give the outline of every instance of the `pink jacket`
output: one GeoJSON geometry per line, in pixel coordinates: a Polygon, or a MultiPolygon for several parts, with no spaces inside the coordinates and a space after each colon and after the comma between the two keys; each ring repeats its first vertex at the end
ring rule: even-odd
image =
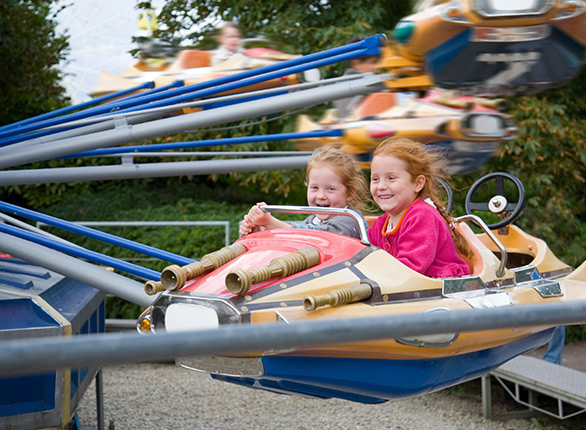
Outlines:
{"type": "Polygon", "coordinates": [[[426,276],[433,277],[456,277],[470,274],[468,265],[458,254],[456,247],[445,220],[435,208],[421,199],[417,199],[408,207],[398,224],[391,232],[386,232],[389,215],[385,214],[377,218],[373,224],[368,230],[368,237],[371,243],[388,252],[405,265],[426,276]]]}

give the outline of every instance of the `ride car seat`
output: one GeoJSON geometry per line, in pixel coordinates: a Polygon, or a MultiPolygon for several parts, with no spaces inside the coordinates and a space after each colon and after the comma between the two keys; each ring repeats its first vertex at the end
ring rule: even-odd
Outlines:
{"type": "Polygon", "coordinates": [[[196,68],[203,67],[211,67],[211,51],[195,50],[184,50],[179,54],[177,62],[181,68],[186,69],[196,68]]]}
{"type": "Polygon", "coordinates": [[[367,96],[360,104],[357,108],[356,111],[358,118],[370,117],[381,113],[396,105],[395,95],[391,93],[374,93],[367,96]]]}

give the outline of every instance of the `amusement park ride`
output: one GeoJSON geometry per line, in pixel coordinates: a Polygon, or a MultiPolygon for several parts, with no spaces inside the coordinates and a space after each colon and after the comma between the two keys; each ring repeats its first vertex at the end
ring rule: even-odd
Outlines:
{"type": "MultiPolygon", "coordinates": [[[[39,338],[58,336],[62,342],[104,337],[104,293],[110,293],[147,308],[136,323],[145,348],[167,337],[192,342],[240,329],[251,333],[310,327],[303,338],[262,347],[257,343],[200,354],[170,351],[181,366],[210,373],[214,378],[264,390],[323,398],[334,397],[369,403],[427,393],[477,377],[520,354],[547,342],[556,324],[586,322],[585,307],[573,313],[554,304],[583,304],[586,299],[586,265],[573,269],[553,256],[546,243],[511,224],[523,208],[525,196],[522,184],[516,177],[501,172],[479,179],[466,198],[466,215],[455,220],[475,254],[469,261],[471,276],[436,279],[419,275],[367,241],[366,226],[351,210],[340,210],[357,221],[362,232],[360,240],[322,231],[267,230],[252,234],[197,261],[1,202],[0,252],[0,362],[0,425],[4,428],[58,428],[68,423],[85,388],[103,361],[55,361],[39,338]],[[487,310],[513,313],[521,319],[509,325],[488,320],[483,327],[467,324],[443,331],[422,331],[415,326],[400,334],[357,338],[349,329],[345,336],[319,337],[319,327],[345,327],[369,318],[378,322],[414,318],[440,321],[466,311],[487,317],[487,310]],[[7,214],[39,221],[150,255],[172,263],[160,273],[87,250],[41,232],[7,214]],[[536,305],[559,312],[539,312],[540,319],[522,319],[525,309],[534,311],[536,305]],[[487,223],[474,212],[499,214],[499,222],[487,223]],[[492,188],[491,198],[478,201],[479,189],[492,188]],[[27,354],[43,356],[28,366],[27,354]],[[475,235],[466,223],[473,223],[483,231],[475,235]],[[116,271],[146,280],[144,285],[116,271]]],[[[398,23],[392,44],[381,34],[341,47],[185,85],[182,81],[146,84],[99,97],[95,102],[0,127],[0,185],[170,176],[304,167],[309,156],[303,152],[258,159],[134,163],[133,157],[140,153],[259,141],[288,140],[305,150],[329,142],[340,142],[363,163],[381,140],[393,135],[408,135],[447,150],[452,161],[449,174],[472,170],[489,157],[503,140],[516,136],[516,129],[507,116],[488,106],[494,97],[533,93],[564,84],[577,75],[584,63],[586,3],[575,0],[523,0],[422,1],[415,13],[398,23]],[[315,124],[306,118],[298,132],[217,140],[128,146],[132,142],[249,118],[254,118],[353,96],[367,96],[351,117],[341,119],[331,115],[315,124]],[[366,55],[380,55],[379,73],[296,83],[291,77],[308,70],[366,55]],[[17,169],[34,161],[115,154],[124,158],[120,165],[35,169],[17,169]],[[430,95],[398,104],[379,101],[402,92],[420,92],[449,89],[450,97],[430,95]]],[[[267,205],[264,210],[304,214],[328,209],[267,205]]]]}

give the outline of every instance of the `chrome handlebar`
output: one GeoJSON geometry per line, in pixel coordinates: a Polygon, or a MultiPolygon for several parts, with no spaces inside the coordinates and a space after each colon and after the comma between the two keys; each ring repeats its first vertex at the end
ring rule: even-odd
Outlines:
{"type": "Polygon", "coordinates": [[[328,208],[304,206],[274,205],[264,205],[259,207],[260,209],[267,212],[286,213],[313,214],[318,214],[339,215],[348,216],[354,219],[358,224],[361,242],[366,245],[370,245],[367,234],[368,225],[362,216],[357,212],[351,209],[345,208],[328,208]]]}

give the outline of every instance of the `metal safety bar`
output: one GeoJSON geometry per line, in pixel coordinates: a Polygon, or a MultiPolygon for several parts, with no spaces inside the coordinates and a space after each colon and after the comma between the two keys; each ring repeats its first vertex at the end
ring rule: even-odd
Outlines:
{"type": "Polygon", "coordinates": [[[499,250],[501,255],[499,268],[497,269],[496,274],[497,277],[503,277],[505,273],[506,264],[508,259],[508,255],[505,247],[504,246],[480,217],[471,214],[467,214],[456,218],[454,218],[454,222],[472,221],[476,225],[483,230],[483,231],[491,240],[495,244],[499,250]]]}
{"type": "Polygon", "coordinates": [[[339,215],[348,216],[352,218],[356,221],[359,228],[360,238],[361,242],[366,245],[370,245],[367,234],[368,225],[364,218],[357,212],[351,209],[345,208],[333,208],[302,206],[269,205],[264,205],[259,207],[260,209],[268,212],[287,213],[312,214],[318,214],[339,215]]]}

